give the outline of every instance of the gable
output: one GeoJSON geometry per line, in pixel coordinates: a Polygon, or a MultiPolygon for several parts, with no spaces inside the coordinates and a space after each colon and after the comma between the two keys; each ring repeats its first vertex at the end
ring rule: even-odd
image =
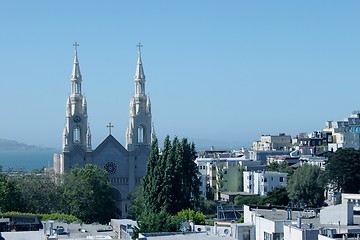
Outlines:
{"type": "Polygon", "coordinates": [[[100,153],[104,151],[109,151],[107,150],[115,151],[124,156],[128,156],[128,152],[115,138],[111,135],[110,135],[92,152],[94,153],[94,157],[100,153]]]}
{"type": "Polygon", "coordinates": [[[112,166],[114,170],[114,174],[119,177],[128,176],[129,166],[129,154],[127,150],[110,134],[93,152],[93,164],[94,164],[102,168],[106,168],[106,166],[112,166]]]}

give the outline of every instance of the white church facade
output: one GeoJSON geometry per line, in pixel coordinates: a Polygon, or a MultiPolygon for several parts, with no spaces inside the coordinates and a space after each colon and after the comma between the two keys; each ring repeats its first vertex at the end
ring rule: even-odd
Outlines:
{"type": "Polygon", "coordinates": [[[109,180],[114,190],[114,195],[117,205],[122,213],[122,217],[128,216],[128,208],[130,204],[128,197],[140,184],[141,180],[145,173],[147,160],[150,152],[150,146],[155,134],[151,118],[151,104],[150,99],[145,93],[145,76],[141,57],[140,44],[138,46],[138,58],[135,75],[135,92],[130,101],[129,125],[126,131],[126,147],[122,146],[111,134],[111,124],[109,124],[109,136],[97,147],[93,149],[91,143],[91,132],[88,124],[87,105],[86,99],[81,90],[82,78],[78,59],[77,48],[78,44],[75,42],[75,54],[71,78],[71,92],[66,104],[66,121],[62,136],[62,152],[58,154],[54,154],[54,169],[55,173],[62,174],[69,171],[75,167],[82,167],[88,164],[93,164],[105,169],[109,174],[109,180]]]}

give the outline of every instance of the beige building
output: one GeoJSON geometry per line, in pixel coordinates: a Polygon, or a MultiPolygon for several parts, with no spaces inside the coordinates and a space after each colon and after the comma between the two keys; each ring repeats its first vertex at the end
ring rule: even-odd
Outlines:
{"type": "Polygon", "coordinates": [[[283,133],[278,134],[280,135],[262,135],[260,139],[260,141],[257,141],[253,142],[253,150],[256,151],[261,151],[284,150],[286,151],[291,149],[292,147],[292,140],[290,135],[286,135],[283,133]]]}
{"type": "Polygon", "coordinates": [[[349,148],[360,149],[360,111],[354,111],[350,116],[341,121],[327,121],[323,130],[323,132],[329,133],[328,146],[328,151],[332,150],[335,151],[339,148],[349,148]]]}

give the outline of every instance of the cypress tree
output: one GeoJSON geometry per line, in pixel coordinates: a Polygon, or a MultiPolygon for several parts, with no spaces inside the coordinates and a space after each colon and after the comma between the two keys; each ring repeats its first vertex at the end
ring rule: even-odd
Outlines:
{"type": "Polygon", "coordinates": [[[168,135],[165,139],[164,143],[164,147],[162,152],[161,159],[159,166],[161,173],[163,177],[161,183],[161,188],[160,192],[158,196],[158,202],[163,206],[159,207],[163,209],[168,212],[171,206],[173,202],[169,200],[173,199],[172,185],[173,179],[173,165],[171,161],[170,161],[172,153],[172,147],[169,136],[168,135]]]}
{"type": "Polygon", "coordinates": [[[144,209],[146,213],[147,212],[157,212],[158,203],[156,197],[159,191],[159,187],[158,180],[156,177],[156,173],[157,173],[156,167],[159,161],[159,153],[158,142],[157,138],[155,138],[151,146],[151,151],[148,160],[146,173],[143,179],[142,185],[145,204],[146,209],[144,209]]]}
{"type": "Polygon", "coordinates": [[[151,151],[147,165],[147,170],[142,183],[143,196],[146,210],[144,209],[145,214],[154,213],[159,213],[163,210],[169,214],[174,215],[184,209],[195,208],[199,199],[199,191],[200,181],[198,177],[198,172],[197,167],[194,161],[196,157],[195,147],[194,143],[190,144],[186,138],[182,139],[181,143],[176,136],[171,143],[169,136],[166,136],[164,143],[164,147],[161,155],[159,154],[158,143],[156,138],[151,147],[151,151]]]}
{"type": "Polygon", "coordinates": [[[172,189],[174,196],[172,209],[171,214],[175,214],[183,209],[183,201],[184,197],[183,186],[183,176],[184,172],[183,169],[182,152],[182,148],[178,138],[176,136],[173,141],[172,150],[171,161],[173,164],[173,174],[172,189]]]}

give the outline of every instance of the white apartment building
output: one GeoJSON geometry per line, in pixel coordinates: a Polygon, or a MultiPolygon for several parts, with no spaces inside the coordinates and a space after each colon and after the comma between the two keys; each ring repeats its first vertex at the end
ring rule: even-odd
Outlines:
{"type": "Polygon", "coordinates": [[[244,205],[244,224],[255,226],[255,238],[247,238],[251,240],[335,240],[356,240],[360,239],[360,235],[359,218],[354,216],[352,203],[349,202],[338,205],[326,207],[320,210],[320,213],[313,217],[306,217],[306,210],[302,211],[298,210],[254,207],[244,205]]]}
{"type": "Polygon", "coordinates": [[[325,166],[328,160],[328,158],[324,157],[313,156],[309,155],[304,155],[299,158],[300,166],[304,166],[302,165],[307,164],[314,166],[317,166],[321,168],[323,170],[325,170],[325,166]]]}
{"type": "Polygon", "coordinates": [[[242,169],[247,170],[262,170],[266,168],[258,161],[253,161],[249,159],[244,159],[244,157],[239,157],[238,153],[233,151],[226,151],[208,150],[198,153],[198,158],[194,161],[197,164],[200,175],[199,177],[201,181],[200,192],[202,196],[206,199],[206,194],[207,188],[210,188],[215,195],[215,199],[218,200],[219,194],[221,190],[219,182],[222,180],[223,184],[225,185],[226,191],[237,192],[240,186],[240,189],[243,185],[242,180],[243,176],[242,173],[242,169]],[[220,179],[220,175],[222,175],[223,179],[220,179]]]}
{"type": "Polygon", "coordinates": [[[286,187],[287,185],[287,174],[285,173],[274,172],[264,171],[259,172],[249,171],[244,171],[243,174],[244,192],[258,194],[261,196],[266,196],[267,192],[271,192],[274,188],[279,187],[286,187]]]}

